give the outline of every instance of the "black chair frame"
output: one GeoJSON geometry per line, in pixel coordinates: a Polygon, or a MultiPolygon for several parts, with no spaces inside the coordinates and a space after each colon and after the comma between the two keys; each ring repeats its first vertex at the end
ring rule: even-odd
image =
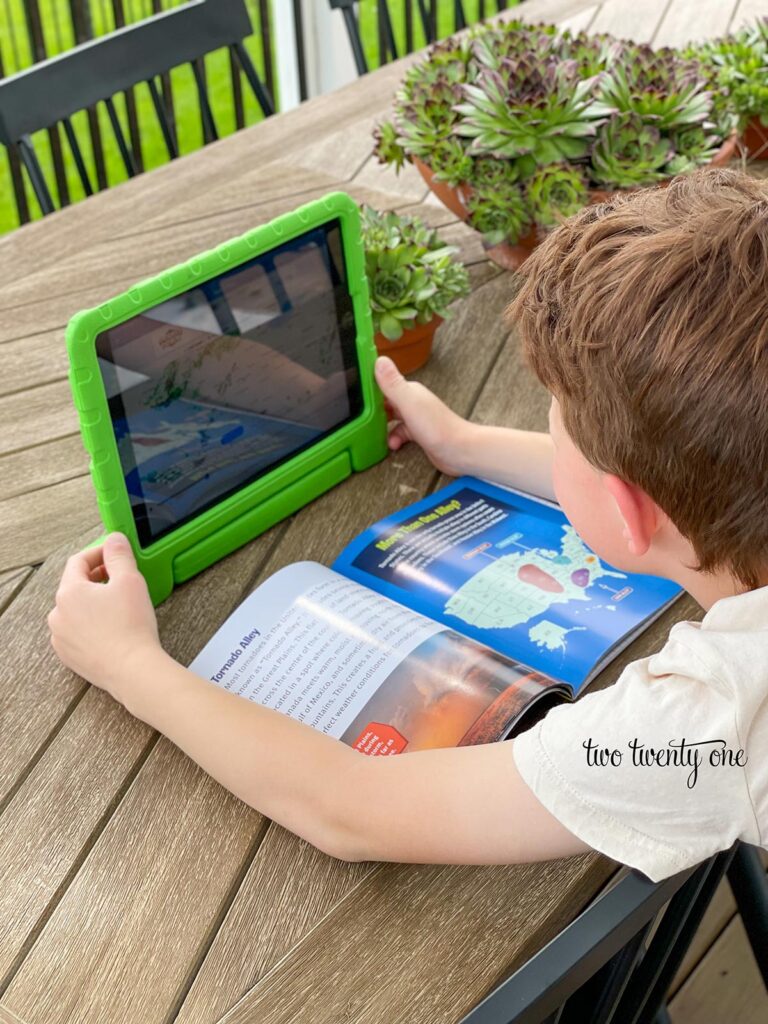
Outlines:
{"type": "Polygon", "coordinates": [[[170,159],[179,156],[175,128],[156,80],[182,64],[190,63],[197,87],[205,142],[219,138],[206,88],[202,56],[217,49],[228,46],[234,63],[244,74],[265,116],[274,113],[274,102],[259,77],[242,40],[251,34],[252,28],[244,0],[196,0],[82,44],[58,56],[43,61],[0,82],[0,142],[10,149],[16,146],[43,213],[53,212],[55,206],[30,137],[35,132],[61,122],[86,196],[94,192],[70,116],[104,102],[126,172],[131,177],[137,173],[137,161],[127,141],[114,104],[114,96],[146,81],[170,159]]]}
{"type": "MultiPolygon", "coordinates": [[[[363,49],[358,17],[355,7],[358,0],[329,0],[331,9],[340,9],[343,15],[358,75],[363,75],[370,70],[363,49]]],[[[386,0],[380,0],[377,6],[378,16],[378,29],[381,64],[399,57],[391,15],[386,0]]],[[[417,13],[427,42],[434,42],[437,37],[437,28],[436,5],[433,0],[428,5],[427,0],[415,0],[417,13]]],[[[453,0],[453,9],[454,31],[467,27],[467,21],[461,0],[453,0]]],[[[412,0],[406,0],[406,52],[413,48],[412,30],[412,0]]],[[[502,1],[497,7],[502,10],[507,4],[502,1]]]]}
{"type": "Polygon", "coordinates": [[[755,848],[739,843],[731,850],[717,855],[699,866],[656,884],[633,870],[599,897],[554,939],[463,1018],[461,1024],[663,1024],[669,1020],[666,1010],[667,993],[717,888],[727,873],[762,976],[768,989],[768,886],[764,867],[755,848]]]}

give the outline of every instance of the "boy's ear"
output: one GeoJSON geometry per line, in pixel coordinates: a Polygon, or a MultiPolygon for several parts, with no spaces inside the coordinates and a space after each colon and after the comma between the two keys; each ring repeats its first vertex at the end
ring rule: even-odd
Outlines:
{"type": "Polygon", "coordinates": [[[640,557],[646,554],[649,549],[654,536],[659,526],[659,509],[649,496],[641,489],[624,481],[617,476],[605,474],[602,481],[604,486],[613,499],[624,524],[624,534],[630,554],[640,557]]]}

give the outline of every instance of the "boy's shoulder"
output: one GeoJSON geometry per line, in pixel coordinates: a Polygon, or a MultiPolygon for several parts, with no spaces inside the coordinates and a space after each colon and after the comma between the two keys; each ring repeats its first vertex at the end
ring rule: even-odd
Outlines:
{"type": "MultiPolygon", "coordinates": [[[[738,705],[742,713],[757,712],[768,696],[768,586],[718,600],[700,622],[680,622],[673,627],[664,648],[648,661],[652,674],[684,674],[713,686],[738,705]]],[[[765,710],[768,715],[768,701],[765,710]]]]}
{"type": "Polygon", "coordinates": [[[541,723],[515,740],[514,755],[518,771],[545,807],[579,838],[595,848],[658,879],[697,862],[740,839],[759,844],[768,833],[768,772],[761,771],[758,753],[768,744],[768,588],[719,602],[701,623],[686,622],[675,625],[665,646],[655,655],[629,664],[615,684],[550,712],[541,723]]]}

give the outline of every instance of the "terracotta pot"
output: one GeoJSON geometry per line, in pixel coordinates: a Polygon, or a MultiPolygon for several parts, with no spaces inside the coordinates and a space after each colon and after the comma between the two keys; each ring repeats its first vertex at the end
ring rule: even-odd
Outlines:
{"type": "Polygon", "coordinates": [[[743,143],[746,148],[749,158],[760,160],[768,160],[768,125],[762,123],[758,117],[754,117],[748,123],[743,136],[743,143]]]}
{"type": "Polygon", "coordinates": [[[396,341],[390,341],[380,332],[375,335],[374,339],[379,355],[389,356],[395,363],[401,373],[406,374],[412,373],[423,366],[427,361],[431,353],[434,335],[436,330],[443,321],[442,317],[434,316],[432,320],[425,324],[417,324],[412,328],[405,330],[401,338],[396,341]]]}
{"type": "MultiPolygon", "coordinates": [[[[535,227],[525,237],[518,240],[514,245],[505,242],[492,246],[484,245],[488,258],[504,269],[518,270],[533,250],[541,242],[542,232],[535,227]]],[[[452,187],[443,182],[435,181],[433,171],[418,158],[413,158],[413,163],[428,186],[447,208],[462,220],[466,222],[469,216],[466,208],[466,199],[471,193],[471,186],[466,184],[456,187],[452,187]]],[[[710,162],[709,166],[725,166],[738,155],[739,136],[735,133],[725,140],[710,162]]],[[[616,192],[632,191],[625,189],[612,190],[596,188],[589,188],[589,205],[607,201],[616,192]]],[[[768,127],[764,127],[765,150],[763,158],[768,159],[768,127]]],[[[666,187],[672,179],[660,181],[659,187],[666,187]]],[[[758,122],[758,128],[763,128],[758,122]]],[[[745,135],[745,142],[749,144],[745,135]]]]}
{"type": "Polygon", "coordinates": [[[463,221],[467,221],[469,216],[465,203],[465,198],[472,193],[469,185],[454,187],[435,179],[434,172],[421,159],[413,157],[412,162],[429,188],[447,208],[463,221]]]}
{"type": "Polygon", "coordinates": [[[739,154],[739,138],[738,133],[734,133],[726,139],[718,150],[708,166],[727,166],[732,159],[736,158],[739,154]]]}

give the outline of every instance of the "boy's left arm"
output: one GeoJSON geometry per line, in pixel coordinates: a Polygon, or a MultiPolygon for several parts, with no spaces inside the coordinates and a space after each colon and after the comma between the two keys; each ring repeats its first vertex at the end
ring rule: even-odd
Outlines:
{"type": "Polygon", "coordinates": [[[68,562],[49,622],[54,648],[66,665],[96,685],[107,690],[132,713],[166,735],[218,781],[250,805],[334,857],[352,860],[368,859],[428,863],[510,863],[573,855],[590,849],[546,811],[517,772],[510,742],[417,752],[404,756],[371,758],[280,713],[233,695],[183,668],[161,649],[152,605],[126,539],[111,534],[103,546],[78,554],[68,562]]]}

